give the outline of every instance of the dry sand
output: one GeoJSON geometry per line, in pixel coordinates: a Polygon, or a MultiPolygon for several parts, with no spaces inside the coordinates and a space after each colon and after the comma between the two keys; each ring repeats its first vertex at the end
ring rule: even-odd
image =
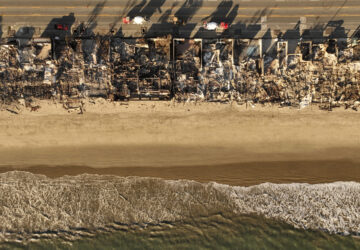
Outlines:
{"type": "Polygon", "coordinates": [[[98,99],[94,103],[86,102],[84,114],[68,113],[61,105],[46,101],[38,102],[41,107],[37,112],[31,112],[23,107],[18,115],[5,111],[0,112],[0,172],[16,169],[22,169],[55,177],[67,174],[92,173],[125,175],[154,176],[172,179],[186,178],[201,181],[215,181],[236,185],[249,185],[266,181],[277,182],[328,182],[340,180],[349,180],[360,181],[360,113],[350,110],[337,109],[331,112],[322,111],[315,107],[300,110],[259,105],[253,108],[243,106],[213,103],[195,103],[178,104],[171,102],[139,102],[119,103],[98,99]]]}

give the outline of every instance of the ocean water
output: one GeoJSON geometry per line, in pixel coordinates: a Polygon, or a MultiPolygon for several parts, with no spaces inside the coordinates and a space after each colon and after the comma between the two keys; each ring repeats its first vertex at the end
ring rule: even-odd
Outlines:
{"type": "Polygon", "coordinates": [[[0,249],[170,249],[290,249],[360,249],[360,183],[352,182],[339,182],[327,184],[273,184],[269,183],[248,187],[237,187],[213,183],[202,184],[194,181],[185,180],[173,181],[154,178],[89,175],[69,176],[53,179],[25,172],[13,171],[0,174],[0,249]]]}
{"type": "Polygon", "coordinates": [[[57,238],[51,239],[44,239],[28,243],[8,243],[2,244],[0,248],[9,249],[103,249],[360,249],[360,240],[354,238],[350,236],[331,235],[327,233],[317,231],[296,229],[284,223],[263,219],[265,218],[254,216],[231,216],[215,215],[209,218],[198,218],[188,221],[173,223],[165,225],[151,225],[146,228],[132,228],[120,230],[116,232],[100,232],[91,236],[83,236],[77,240],[69,240],[57,238]]]}

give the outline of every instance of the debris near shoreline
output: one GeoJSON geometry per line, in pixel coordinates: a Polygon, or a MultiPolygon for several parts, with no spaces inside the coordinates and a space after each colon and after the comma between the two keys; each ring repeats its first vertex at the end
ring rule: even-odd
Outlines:
{"type": "MultiPolygon", "coordinates": [[[[112,100],[168,100],[172,97],[179,102],[205,101],[226,103],[233,102],[250,105],[256,104],[277,103],[282,107],[287,106],[302,109],[314,103],[324,110],[330,111],[340,106],[357,111],[360,107],[360,90],[359,86],[360,68],[360,46],[357,40],[344,40],[329,39],[325,42],[301,41],[288,41],[269,39],[187,39],[167,37],[155,38],[116,38],[97,36],[93,38],[79,39],[67,38],[63,40],[34,39],[26,43],[12,43],[0,45],[0,102],[6,104],[25,98],[51,99],[60,101],[99,97],[112,100]]],[[[71,106],[64,105],[64,109],[72,109],[71,106]]],[[[79,113],[84,112],[79,107],[79,113]]]]}

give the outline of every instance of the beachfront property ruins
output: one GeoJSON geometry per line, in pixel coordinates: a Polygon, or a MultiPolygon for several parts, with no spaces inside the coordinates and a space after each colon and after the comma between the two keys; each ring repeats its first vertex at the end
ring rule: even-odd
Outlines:
{"type": "Polygon", "coordinates": [[[286,38],[279,33],[277,37],[267,36],[260,38],[242,38],[232,34],[215,33],[216,37],[178,37],[173,34],[159,37],[140,36],[136,37],[125,37],[114,34],[100,35],[78,35],[76,30],[63,36],[54,36],[50,38],[34,38],[20,35],[31,32],[30,27],[24,27],[21,31],[13,32],[13,37],[2,39],[0,46],[0,99],[3,104],[9,104],[21,100],[30,106],[33,98],[61,100],[65,108],[69,108],[81,106],[81,99],[100,97],[115,101],[122,100],[167,100],[188,101],[235,102],[239,104],[274,103],[284,106],[302,108],[316,102],[321,109],[330,110],[335,107],[342,106],[356,110],[360,104],[359,74],[360,74],[360,41],[357,37],[335,38],[327,35],[321,39],[313,39],[311,35],[298,38],[286,38]]]}

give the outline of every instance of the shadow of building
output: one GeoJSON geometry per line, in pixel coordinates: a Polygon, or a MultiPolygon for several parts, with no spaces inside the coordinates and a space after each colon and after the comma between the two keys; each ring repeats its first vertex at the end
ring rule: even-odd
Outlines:
{"type": "Polygon", "coordinates": [[[175,14],[174,16],[180,20],[183,24],[186,24],[202,6],[203,2],[202,0],[186,0],[184,3],[175,14]]]}
{"type": "Polygon", "coordinates": [[[3,35],[2,28],[2,16],[0,16],[0,40],[2,37],[2,33],[3,35]]]}
{"type": "Polygon", "coordinates": [[[18,46],[22,47],[28,45],[29,41],[33,38],[35,32],[35,28],[33,27],[26,26],[24,27],[20,27],[16,32],[13,38],[9,39],[10,41],[14,39],[17,42],[18,46]]]}
{"type": "Polygon", "coordinates": [[[41,37],[46,38],[50,38],[59,37],[59,39],[63,39],[67,36],[71,36],[71,28],[75,21],[75,17],[74,13],[70,13],[68,16],[64,16],[59,18],[55,18],[51,20],[41,35],[41,37]],[[61,30],[57,29],[56,25],[63,25],[63,27],[68,27],[63,30],[61,30]]]}

